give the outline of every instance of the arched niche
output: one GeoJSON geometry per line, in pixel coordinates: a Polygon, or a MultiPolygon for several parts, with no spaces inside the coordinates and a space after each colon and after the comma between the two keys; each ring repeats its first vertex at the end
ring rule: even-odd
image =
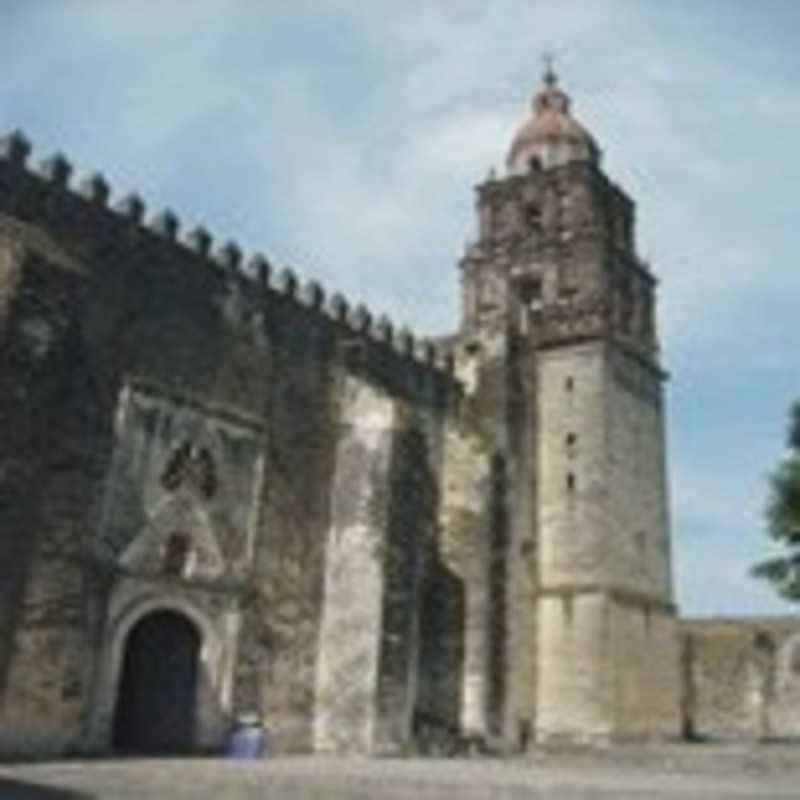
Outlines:
{"type": "Polygon", "coordinates": [[[155,614],[172,614],[181,618],[196,631],[197,637],[193,752],[213,751],[222,747],[229,727],[239,614],[233,609],[213,615],[184,595],[162,591],[133,582],[118,587],[110,604],[96,676],[94,696],[88,722],[88,742],[91,750],[103,752],[111,750],[115,742],[115,718],[124,678],[126,651],[132,634],[140,623],[155,614]]]}

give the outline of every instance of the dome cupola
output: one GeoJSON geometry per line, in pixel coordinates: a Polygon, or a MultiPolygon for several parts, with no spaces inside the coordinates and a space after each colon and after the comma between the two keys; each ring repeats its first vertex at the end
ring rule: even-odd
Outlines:
{"type": "Polygon", "coordinates": [[[544,169],[578,161],[598,163],[600,151],[592,136],[570,113],[570,97],[560,89],[553,67],[549,64],[542,79],[544,83],[532,101],[532,115],[519,129],[512,142],[506,161],[507,170],[511,174],[523,174],[533,169],[544,169]]]}

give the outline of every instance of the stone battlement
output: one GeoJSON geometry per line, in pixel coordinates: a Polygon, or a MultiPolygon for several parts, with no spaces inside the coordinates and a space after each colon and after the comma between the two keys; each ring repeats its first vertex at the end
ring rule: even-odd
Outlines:
{"type": "Polygon", "coordinates": [[[43,159],[35,169],[29,166],[32,146],[25,134],[18,130],[0,139],[0,212],[24,223],[45,226],[53,233],[66,232],[72,240],[79,235],[78,249],[92,261],[92,255],[112,246],[116,256],[126,256],[119,249],[158,248],[163,257],[224,275],[227,283],[257,305],[266,296],[314,315],[333,328],[351,351],[358,343],[380,358],[411,365],[418,373],[454,384],[453,359],[450,348],[416,336],[408,327],[395,325],[386,315],[376,315],[362,303],[353,303],[336,291],[328,296],[322,284],[314,280],[302,281],[291,267],[276,269],[264,253],[255,252],[246,257],[238,243],[230,238],[215,248],[212,233],[202,226],[193,227],[181,235],[181,219],[172,209],[166,208],[148,216],[145,202],[137,193],[130,193],[111,204],[112,188],[101,172],[92,172],[72,185],[73,164],[60,152],[43,159]]]}

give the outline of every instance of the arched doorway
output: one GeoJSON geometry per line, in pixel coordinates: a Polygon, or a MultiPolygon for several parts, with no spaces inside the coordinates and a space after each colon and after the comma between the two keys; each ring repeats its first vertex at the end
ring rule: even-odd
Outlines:
{"type": "Polygon", "coordinates": [[[201,638],[193,623],[183,615],[172,610],[158,610],[145,615],[133,628],[127,637],[114,721],[113,743],[115,748],[124,751],[152,754],[174,754],[191,752],[195,742],[195,712],[201,638]]]}

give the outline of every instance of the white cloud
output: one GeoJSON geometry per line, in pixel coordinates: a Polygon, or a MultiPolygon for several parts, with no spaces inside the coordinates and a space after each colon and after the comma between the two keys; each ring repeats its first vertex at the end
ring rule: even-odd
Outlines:
{"type": "Polygon", "coordinates": [[[505,155],[503,145],[518,122],[516,118],[489,110],[460,113],[446,116],[416,137],[408,168],[416,170],[413,174],[416,179],[457,177],[465,187],[484,178],[489,167],[501,165],[505,155]]]}

